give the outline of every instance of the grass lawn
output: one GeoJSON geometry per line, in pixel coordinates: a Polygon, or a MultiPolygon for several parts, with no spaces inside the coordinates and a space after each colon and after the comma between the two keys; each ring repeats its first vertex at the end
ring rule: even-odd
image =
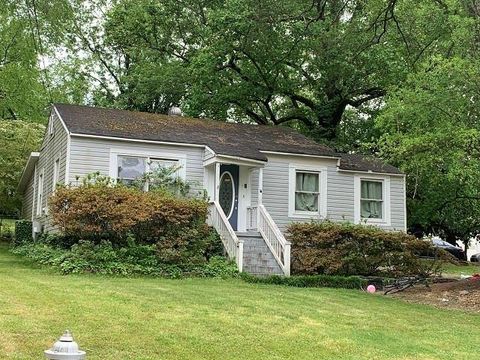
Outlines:
{"type": "Polygon", "coordinates": [[[8,253],[6,246],[0,246],[0,354],[2,359],[41,359],[43,349],[48,348],[64,329],[71,329],[90,360],[131,359],[405,359],[473,359],[478,357],[478,346],[473,339],[480,339],[480,316],[459,311],[439,310],[429,306],[407,304],[399,300],[349,290],[289,288],[277,286],[247,284],[239,280],[192,279],[174,280],[147,278],[118,278],[94,276],[61,276],[49,270],[36,267],[24,260],[8,253]]]}
{"type": "Polygon", "coordinates": [[[458,265],[452,264],[448,264],[444,265],[442,274],[447,275],[462,275],[460,274],[468,275],[472,275],[478,273],[480,273],[480,264],[476,263],[469,263],[467,264],[458,265]]]}

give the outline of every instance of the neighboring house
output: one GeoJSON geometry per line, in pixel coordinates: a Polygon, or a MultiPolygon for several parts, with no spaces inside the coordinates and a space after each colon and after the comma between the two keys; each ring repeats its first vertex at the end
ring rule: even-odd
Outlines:
{"type": "Polygon", "coordinates": [[[406,231],[405,177],[399,170],[378,160],[349,154],[340,154],[286,127],[239,124],[172,116],[73,105],[57,104],[53,106],[41,151],[31,154],[19,184],[19,190],[24,195],[23,217],[34,221],[34,232],[54,231],[48,217],[47,200],[57,183],[77,184],[80,177],[96,172],[125,181],[134,179],[155,166],[180,165],[179,176],[196,184],[196,190],[206,189],[212,203],[209,221],[220,233],[228,254],[237,261],[239,269],[255,273],[283,273],[288,275],[290,271],[290,245],[284,238],[284,230],[292,221],[328,220],[372,224],[390,230],[406,231]]]}

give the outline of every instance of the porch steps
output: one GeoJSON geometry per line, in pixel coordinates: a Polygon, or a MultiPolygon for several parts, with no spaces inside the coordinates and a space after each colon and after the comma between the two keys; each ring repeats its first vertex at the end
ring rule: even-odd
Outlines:
{"type": "Polygon", "coordinates": [[[283,275],[283,272],[264,240],[259,232],[236,232],[238,238],[244,242],[243,251],[244,251],[243,258],[243,271],[258,276],[279,275],[283,275]]]}

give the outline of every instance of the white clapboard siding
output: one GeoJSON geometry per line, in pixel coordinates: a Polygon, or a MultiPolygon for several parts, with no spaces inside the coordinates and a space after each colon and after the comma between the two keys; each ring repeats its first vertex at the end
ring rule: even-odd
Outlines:
{"type": "Polygon", "coordinates": [[[47,209],[48,200],[54,189],[53,178],[54,180],[54,165],[56,160],[59,159],[59,166],[57,183],[64,183],[65,179],[67,151],[68,135],[62,123],[53,110],[45,131],[45,135],[40,152],[39,159],[36,166],[37,171],[33,174],[25,191],[22,213],[26,219],[30,219],[33,212],[33,219],[39,222],[44,228],[44,232],[50,232],[55,230],[51,224],[46,213],[37,216],[37,186],[39,174],[42,170],[44,175],[43,188],[43,195],[42,208],[47,209]],[[50,126],[53,126],[53,132],[50,134],[50,126]]]}
{"type": "MultiPolygon", "coordinates": [[[[275,222],[283,232],[291,222],[301,222],[310,221],[313,217],[289,217],[289,168],[291,164],[300,167],[326,169],[327,173],[327,207],[326,218],[332,221],[345,221],[354,222],[355,199],[354,194],[354,173],[337,171],[337,161],[333,159],[310,158],[297,156],[270,155],[267,163],[263,171],[263,203],[275,222]]],[[[404,176],[390,176],[390,199],[391,225],[379,225],[384,229],[405,231],[404,176]]],[[[258,176],[253,171],[252,176],[252,206],[257,204],[255,193],[258,176]]],[[[318,216],[312,219],[322,219],[318,216]]]]}
{"type": "Polygon", "coordinates": [[[134,142],[96,138],[79,137],[72,134],[70,150],[70,170],[69,182],[74,185],[85,175],[97,172],[106,176],[110,176],[110,158],[111,152],[125,152],[140,153],[151,156],[158,156],[164,153],[166,157],[177,156],[185,159],[186,180],[192,182],[192,188],[195,190],[203,190],[204,171],[203,162],[205,153],[203,148],[199,147],[192,147],[158,144],[134,142]]]}

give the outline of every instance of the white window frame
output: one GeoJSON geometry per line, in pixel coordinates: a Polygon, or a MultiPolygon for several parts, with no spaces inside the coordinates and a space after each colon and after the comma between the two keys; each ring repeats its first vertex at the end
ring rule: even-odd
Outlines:
{"type": "Polygon", "coordinates": [[[289,164],[289,186],[288,209],[288,216],[291,218],[316,218],[327,219],[327,168],[323,167],[311,166],[299,164],[289,164]],[[319,175],[318,203],[318,211],[300,211],[295,209],[296,172],[315,173],[319,175]]]}
{"type": "Polygon", "coordinates": [[[54,193],[56,189],[56,186],[59,181],[60,175],[60,156],[57,156],[54,161],[53,166],[52,185],[52,193],[54,193]]]}
{"type": "Polygon", "coordinates": [[[390,189],[390,176],[383,176],[363,174],[358,174],[354,176],[354,199],[355,203],[354,208],[354,222],[357,224],[367,224],[374,225],[391,226],[391,212],[390,189]],[[361,182],[364,181],[374,181],[382,183],[382,200],[383,198],[382,218],[361,218],[361,182]]]}
{"type": "Polygon", "coordinates": [[[181,168],[178,170],[179,176],[182,180],[186,180],[186,155],[182,154],[169,153],[165,152],[151,151],[148,152],[124,149],[113,149],[110,153],[110,160],[109,177],[116,181],[117,181],[118,177],[118,157],[120,156],[141,157],[146,159],[145,170],[147,173],[149,170],[149,163],[150,159],[154,160],[158,159],[162,159],[174,161],[177,161],[181,168]]]}
{"type": "Polygon", "coordinates": [[[37,185],[37,198],[36,211],[36,215],[39,216],[43,215],[43,210],[44,190],[44,180],[45,182],[44,175],[44,169],[42,168],[38,174],[37,185]]]}

